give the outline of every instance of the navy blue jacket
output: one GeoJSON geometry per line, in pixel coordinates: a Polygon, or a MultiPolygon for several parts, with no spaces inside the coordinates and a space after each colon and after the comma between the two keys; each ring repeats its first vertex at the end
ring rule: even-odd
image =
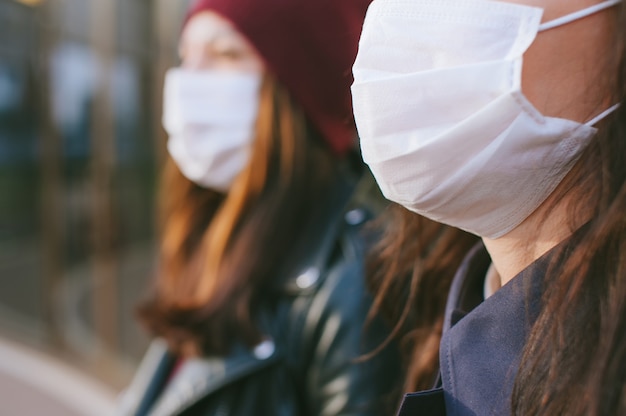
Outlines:
{"type": "Polygon", "coordinates": [[[541,288],[546,268],[552,252],[545,255],[527,268],[487,299],[483,301],[484,280],[491,261],[482,243],[472,249],[460,267],[453,281],[446,308],[444,331],[440,347],[440,380],[435,390],[406,394],[397,416],[439,416],[510,415],[511,393],[519,365],[522,351],[530,329],[540,310],[541,288]]]}

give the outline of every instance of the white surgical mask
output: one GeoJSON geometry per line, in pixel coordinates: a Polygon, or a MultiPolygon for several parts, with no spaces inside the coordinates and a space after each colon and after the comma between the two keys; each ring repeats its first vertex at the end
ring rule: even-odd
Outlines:
{"type": "Polygon", "coordinates": [[[598,131],[592,126],[616,108],[612,108],[584,124],[568,120],[543,116],[521,93],[522,56],[534,40],[538,32],[565,24],[617,4],[620,0],[606,1],[581,11],[541,25],[542,9],[516,4],[485,0],[374,0],[368,11],[353,72],[355,81],[352,87],[355,116],[361,141],[362,153],[386,197],[423,216],[489,238],[500,237],[519,225],[547,198],[570,170],[589,140],[598,131]]]}
{"type": "Polygon", "coordinates": [[[261,74],[219,71],[193,71],[182,69],[171,69],[166,76],[164,94],[164,107],[163,124],[169,136],[167,147],[170,154],[183,174],[192,181],[204,187],[224,192],[228,190],[234,180],[249,162],[252,142],[254,138],[255,125],[258,114],[261,74]]]}

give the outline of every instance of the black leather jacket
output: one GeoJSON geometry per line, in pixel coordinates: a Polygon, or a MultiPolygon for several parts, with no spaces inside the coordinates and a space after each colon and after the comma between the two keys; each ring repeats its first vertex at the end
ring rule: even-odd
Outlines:
{"type": "Polygon", "coordinates": [[[266,305],[261,314],[266,340],[254,348],[238,347],[227,357],[210,357],[185,361],[161,393],[157,392],[169,375],[175,358],[169,354],[163,341],[153,341],[133,382],[120,399],[120,415],[163,415],[276,416],[383,415],[392,413],[397,404],[392,396],[394,383],[401,379],[398,356],[393,345],[369,361],[357,362],[358,357],[379,345],[388,334],[380,321],[364,326],[371,301],[364,287],[363,264],[365,245],[362,228],[369,216],[363,208],[346,208],[345,196],[327,220],[327,224],[321,224],[322,236],[318,249],[302,260],[302,272],[286,280],[279,301],[266,305]]]}

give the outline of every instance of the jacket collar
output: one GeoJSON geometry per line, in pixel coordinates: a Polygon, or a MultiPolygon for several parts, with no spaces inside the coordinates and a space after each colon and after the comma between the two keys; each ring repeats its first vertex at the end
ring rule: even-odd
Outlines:
{"type": "Polygon", "coordinates": [[[281,353],[273,341],[268,339],[251,349],[239,345],[226,357],[202,358],[188,359],[182,362],[171,380],[167,380],[177,359],[169,353],[165,341],[157,340],[152,342],[133,382],[122,396],[120,406],[122,415],[142,415],[156,416],[176,414],[192,405],[207,395],[249,374],[271,365],[281,359],[281,353]]]}
{"type": "Polygon", "coordinates": [[[266,340],[251,350],[243,346],[239,346],[227,357],[202,358],[188,359],[183,362],[171,381],[167,385],[149,413],[150,416],[166,416],[178,413],[197,402],[202,398],[239,379],[273,364],[281,358],[272,340],[266,340]]]}
{"type": "Polygon", "coordinates": [[[481,301],[483,284],[490,262],[486,249],[481,243],[470,252],[454,279],[447,304],[444,329],[440,350],[441,375],[447,415],[510,414],[510,397],[523,349],[530,330],[540,310],[542,286],[547,265],[552,257],[553,252],[549,252],[515,277],[488,299],[481,301]]]}
{"type": "Polygon", "coordinates": [[[173,366],[175,361],[174,357],[168,354],[166,344],[163,340],[157,339],[151,343],[138,368],[131,383],[121,395],[118,404],[119,409],[118,413],[125,416],[136,415],[145,415],[151,404],[153,399],[159,392],[163,380],[166,380],[173,366]]]}
{"type": "Polygon", "coordinates": [[[433,390],[406,394],[397,416],[407,416],[415,414],[469,416],[481,414],[498,415],[510,414],[510,400],[521,357],[528,335],[540,311],[546,271],[552,261],[559,261],[567,256],[573,243],[583,237],[586,226],[582,226],[574,235],[545,254],[515,277],[486,300],[481,301],[482,287],[490,262],[489,256],[482,243],[477,244],[468,254],[456,274],[451,287],[446,307],[444,329],[440,347],[440,384],[433,390]]]}

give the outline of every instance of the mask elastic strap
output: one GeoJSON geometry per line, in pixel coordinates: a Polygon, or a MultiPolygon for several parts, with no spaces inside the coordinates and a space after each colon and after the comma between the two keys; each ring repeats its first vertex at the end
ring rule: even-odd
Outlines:
{"type": "Polygon", "coordinates": [[[544,23],[539,26],[539,32],[544,31],[567,24],[568,23],[578,20],[606,9],[612,7],[621,3],[621,0],[607,0],[592,6],[584,9],[561,17],[544,23]]]}
{"type": "Polygon", "coordinates": [[[595,125],[608,116],[617,110],[620,106],[620,104],[618,103],[609,108],[598,115],[589,121],[584,124],[588,126],[593,126],[595,125]]]}

